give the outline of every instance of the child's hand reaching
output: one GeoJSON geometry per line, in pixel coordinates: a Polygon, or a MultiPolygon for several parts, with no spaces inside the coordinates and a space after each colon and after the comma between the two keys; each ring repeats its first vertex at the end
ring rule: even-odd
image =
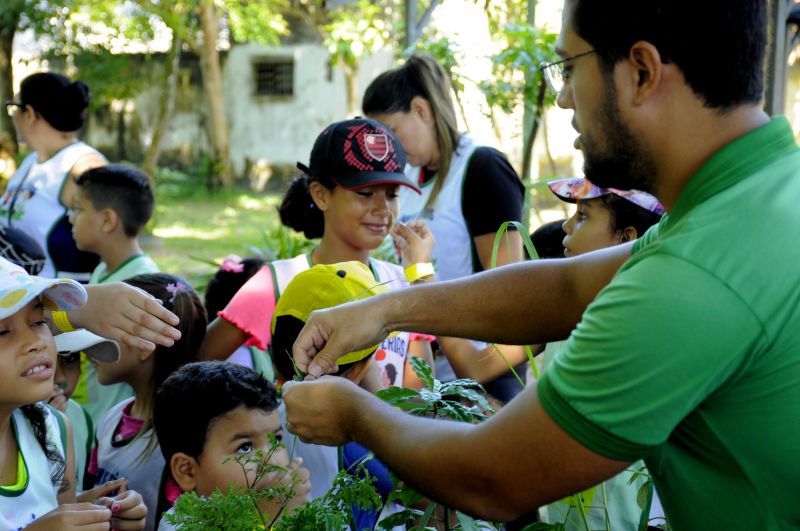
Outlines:
{"type": "Polygon", "coordinates": [[[99,499],[119,494],[127,490],[128,483],[126,478],[120,478],[115,480],[107,482],[103,484],[82,492],[77,497],[77,501],[82,502],[99,503],[99,499]]]}
{"type": "Polygon", "coordinates": [[[391,232],[398,254],[401,258],[402,262],[405,267],[418,263],[429,263],[432,259],[432,254],[435,243],[435,238],[426,223],[421,220],[414,220],[406,224],[397,221],[392,228],[391,232]]]}
{"type": "Polygon", "coordinates": [[[125,531],[136,531],[144,529],[146,516],[148,511],[141,496],[138,492],[131,490],[127,490],[113,497],[102,497],[95,502],[106,507],[111,510],[111,528],[116,530],[125,531]]]}
{"type": "MultiPolygon", "coordinates": [[[[113,513],[106,507],[89,503],[62,504],[62,505],[38,518],[24,529],[31,531],[72,530],[108,529],[113,513]]],[[[142,526],[138,528],[124,528],[127,529],[142,529],[144,524],[142,520],[142,526]]]]}

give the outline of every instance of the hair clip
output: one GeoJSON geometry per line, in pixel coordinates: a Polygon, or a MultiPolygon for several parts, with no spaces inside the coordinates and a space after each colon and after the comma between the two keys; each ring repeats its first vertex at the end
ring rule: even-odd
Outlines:
{"type": "Polygon", "coordinates": [[[227,255],[223,260],[221,265],[221,269],[226,272],[233,273],[242,273],[244,270],[244,266],[242,263],[242,258],[237,255],[227,255]]]}
{"type": "Polygon", "coordinates": [[[176,283],[170,283],[165,287],[166,291],[172,295],[168,300],[169,303],[174,303],[176,295],[179,291],[189,289],[186,285],[181,282],[176,283]]]}

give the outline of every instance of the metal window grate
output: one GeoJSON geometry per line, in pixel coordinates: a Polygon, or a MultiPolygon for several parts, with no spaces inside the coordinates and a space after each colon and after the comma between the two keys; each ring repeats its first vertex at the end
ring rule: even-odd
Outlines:
{"type": "Polygon", "coordinates": [[[294,63],[293,59],[279,58],[281,59],[259,59],[253,63],[255,84],[254,89],[257,96],[293,96],[294,74],[294,63]]]}

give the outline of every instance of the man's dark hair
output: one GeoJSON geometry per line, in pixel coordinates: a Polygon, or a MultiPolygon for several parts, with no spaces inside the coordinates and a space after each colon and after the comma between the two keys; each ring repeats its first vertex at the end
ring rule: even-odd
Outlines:
{"type": "Polygon", "coordinates": [[[256,371],[230,362],[220,361],[207,361],[186,364],[169,376],[157,391],[154,412],[154,426],[161,450],[168,465],[172,456],[180,452],[196,458],[202,454],[211,425],[219,418],[241,406],[250,409],[259,409],[269,413],[279,406],[273,385],[256,371]]]}
{"type": "Polygon", "coordinates": [[[111,164],[88,170],[76,178],[76,184],[91,203],[96,210],[111,208],[120,218],[126,235],[131,238],[136,237],[144,226],[151,218],[155,202],[149,176],[140,169],[124,164],[111,164]]]}
{"type": "Polygon", "coordinates": [[[767,0],[615,0],[602,2],[591,0],[572,0],[571,20],[574,31],[595,49],[607,71],[619,61],[627,57],[633,44],[639,41],[647,41],[657,48],[664,62],[672,63],[682,71],[687,83],[704,102],[706,107],[725,111],[740,105],[760,102],[764,88],[764,60],[767,38],[767,0]]]}

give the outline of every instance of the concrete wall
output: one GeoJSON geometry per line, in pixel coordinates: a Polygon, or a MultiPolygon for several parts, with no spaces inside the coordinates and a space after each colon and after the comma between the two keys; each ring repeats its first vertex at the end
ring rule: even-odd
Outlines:
{"type": "MultiPolygon", "coordinates": [[[[230,131],[230,156],[237,176],[254,179],[263,185],[272,168],[293,166],[298,161],[306,162],[316,136],[328,123],[347,118],[346,81],[341,69],[329,66],[329,52],[319,44],[301,44],[270,48],[255,44],[244,44],[233,47],[223,58],[223,83],[225,90],[225,104],[230,131]],[[294,58],[294,96],[258,96],[254,95],[253,62],[268,57],[294,58]]],[[[207,106],[197,70],[196,59],[190,59],[190,65],[182,63],[175,111],[162,147],[162,163],[189,166],[211,152],[206,130],[207,106]]],[[[132,101],[105,109],[92,116],[86,135],[87,141],[105,152],[113,159],[119,158],[119,118],[124,118],[125,156],[134,163],[139,161],[151,140],[161,91],[160,86],[153,86],[140,94],[132,101]]],[[[363,60],[359,73],[357,110],[365,88],[376,75],[393,65],[393,51],[383,50],[363,60]]],[[[159,64],[151,68],[164,68],[159,64]]]]}

